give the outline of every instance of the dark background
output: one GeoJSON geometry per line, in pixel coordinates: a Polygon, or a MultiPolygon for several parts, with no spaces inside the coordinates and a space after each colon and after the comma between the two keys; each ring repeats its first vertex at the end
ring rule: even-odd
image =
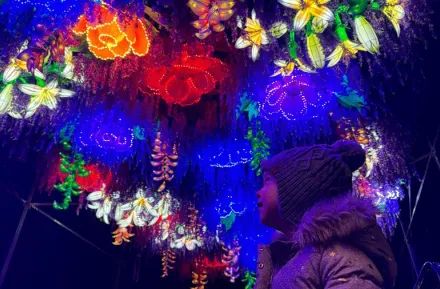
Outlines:
{"type": "MultiPolygon", "coordinates": [[[[177,278],[160,279],[161,272],[160,259],[137,255],[133,249],[113,246],[110,241],[111,237],[111,227],[103,225],[87,211],[82,211],[78,217],[73,206],[65,212],[57,212],[49,205],[38,208],[99,247],[101,251],[31,207],[25,219],[5,278],[4,289],[22,289],[119,288],[123,289],[136,288],[190,288],[190,281],[177,278]],[[134,263],[139,265],[139,279],[137,283],[133,281],[134,263]]],[[[387,105],[393,112],[393,121],[399,123],[402,130],[410,133],[410,137],[401,141],[409,144],[411,148],[409,159],[415,159],[430,152],[429,142],[433,142],[440,124],[440,79],[439,75],[440,59],[440,45],[437,40],[430,38],[426,51],[423,44],[415,47],[419,53],[412,74],[403,86],[389,85],[395,87],[394,94],[386,95],[387,105]]],[[[26,163],[8,157],[7,148],[0,150],[0,264],[2,268],[7,256],[23,211],[24,205],[20,198],[26,200],[38,176],[37,165],[41,158],[37,155],[32,156],[26,163]]],[[[415,265],[418,271],[425,261],[440,261],[440,169],[433,158],[430,166],[411,229],[408,235],[408,241],[412,249],[415,265]]],[[[399,224],[392,240],[392,245],[399,267],[399,272],[396,288],[412,288],[416,278],[400,226],[399,224]]],[[[412,204],[414,205],[417,193],[426,168],[427,158],[410,166],[414,176],[412,180],[412,204]]],[[[214,283],[210,282],[206,288],[245,288],[240,281],[234,285],[220,278],[214,283]]],[[[407,195],[401,204],[402,210],[401,217],[402,223],[405,228],[409,225],[409,204],[407,195]]],[[[51,198],[35,192],[33,202],[52,202],[51,198]]],[[[439,14],[435,12],[433,19],[436,32],[440,26],[439,14]]],[[[434,12],[440,11],[440,3],[436,0],[432,4],[434,12]]],[[[436,285],[426,283],[423,288],[436,288],[436,285]]],[[[435,148],[440,151],[440,140],[435,148]]],[[[25,143],[16,143],[12,145],[25,145],[25,143]]]]}

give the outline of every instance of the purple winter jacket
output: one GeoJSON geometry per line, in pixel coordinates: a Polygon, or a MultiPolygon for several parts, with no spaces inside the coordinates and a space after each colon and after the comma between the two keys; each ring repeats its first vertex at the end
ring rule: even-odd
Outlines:
{"type": "Polygon", "coordinates": [[[367,289],[393,288],[397,272],[397,268],[391,248],[376,222],[376,208],[367,200],[349,196],[344,196],[317,203],[304,215],[293,238],[287,241],[277,241],[267,246],[260,246],[257,267],[257,280],[255,289],[367,289]]]}

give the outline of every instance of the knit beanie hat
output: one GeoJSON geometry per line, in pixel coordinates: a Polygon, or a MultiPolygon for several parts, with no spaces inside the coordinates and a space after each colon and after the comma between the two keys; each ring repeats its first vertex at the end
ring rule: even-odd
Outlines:
{"type": "Polygon", "coordinates": [[[306,147],[300,147],[287,150],[280,153],[269,160],[262,162],[261,166],[262,170],[271,174],[277,180],[280,213],[282,218],[292,224],[298,224],[304,213],[318,201],[324,198],[338,195],[350,192],[352,189],[352,173],[362,166],[365,161],[365,152],[357,142],[341,140],[331,145],[317,145],[306,147]]]}

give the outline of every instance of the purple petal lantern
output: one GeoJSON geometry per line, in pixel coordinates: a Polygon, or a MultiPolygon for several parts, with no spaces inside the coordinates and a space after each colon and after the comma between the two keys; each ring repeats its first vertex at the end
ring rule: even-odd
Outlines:
{"type": "Polygon", "coordinates": [[[284,77],[269,84],[266,89],[265,95],[265,99],[262,103],[261,110],[262,115],[267,119],[278,119],[282,117],[288,120],[310,119],[318,117],[330,102],[333,95],[333,90],[329,88],[329,82],[321,75],[314,75],[296,72],[294,75],[284,77]]]}

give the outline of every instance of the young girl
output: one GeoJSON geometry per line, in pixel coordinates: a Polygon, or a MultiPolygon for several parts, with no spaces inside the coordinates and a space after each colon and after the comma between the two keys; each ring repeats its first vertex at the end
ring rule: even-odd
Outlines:
{"type": "Polygon", "coordinates": [[[277,241],[267,246],[260,246],[257,268],[257,281],[255,289],[366,289],[393,288],[397,270],[392,251],[376,222],[376,210],[370,201],[356,197],[351,194],[352,186],[352,175],[365,161],[365,152],[358,143],[350,141],[339,141],[331,146],[323,145],[296,148],[284,151],[269,160],[262,163],[264,186],[257,194],[261,223],[284,234],[284,241],[277,241]]]}

